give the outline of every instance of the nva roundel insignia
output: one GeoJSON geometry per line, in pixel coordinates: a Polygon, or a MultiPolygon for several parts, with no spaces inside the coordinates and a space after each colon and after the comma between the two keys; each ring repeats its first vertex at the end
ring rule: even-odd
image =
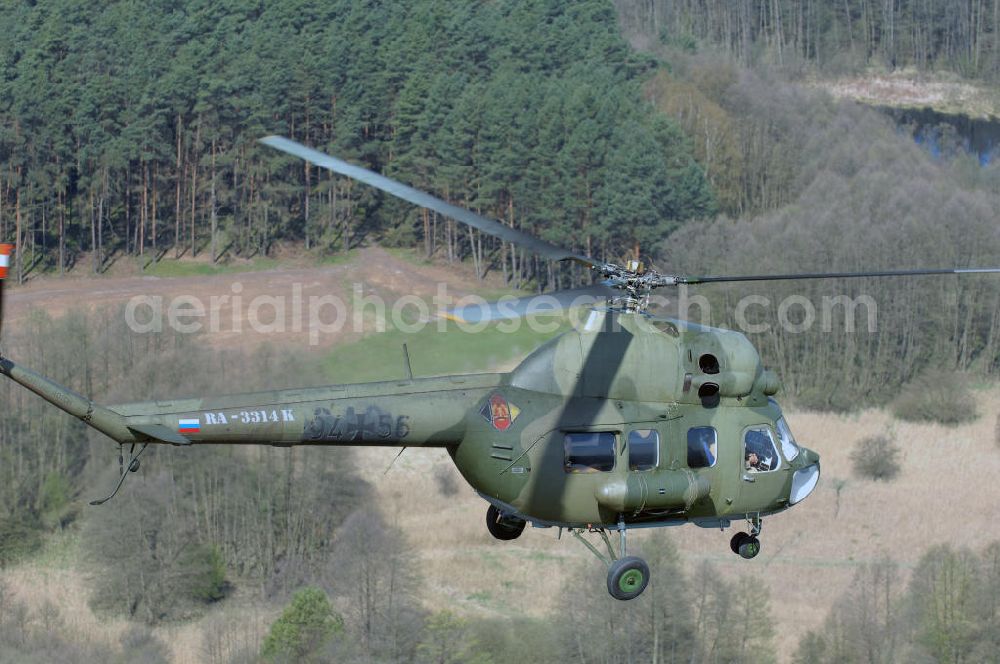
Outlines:
{"type": "Polygon", "coordinates": [[[497,430],[502,432],[508,430],[521,412],[521,409],[515,405],[508,402],[504,396],[498,393],[493,393],[480,411],[481,415],[497,430]]]}

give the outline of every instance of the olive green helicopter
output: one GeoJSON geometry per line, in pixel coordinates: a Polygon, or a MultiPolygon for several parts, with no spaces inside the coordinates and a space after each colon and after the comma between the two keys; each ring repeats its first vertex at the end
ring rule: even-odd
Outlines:
{"type": "MultiPolygon", "coordinates": [[[[820,474],[819,455],[797,444],[774,396],[781,387],[777,375],[763,367],[759,353],[743,334],[651,314],[647,308],[652,289],[689,284],[778,280],[985,273],[999,273],[1000,268],[933,269],[737,276],[685,276],[659,273],[633,261],[621,266],[579,255],[366,169],[274,135],[261,140],[266,145],[464,223],[554,261],[575,261],[590,268],[601,281],[589,287],[548,294],[545,310],[573,307],[584,296],[600,299],[581,326],[543,343],[510,372],[414,378],[406,358],[404,380],[103,406],[1,356],[0,372],[118,443],[120,476],[109,496],[90,504],[99,505],[114,497],[148,445],[258,444],[283,447],[295,445],[444,447],[467,482],[487,503],[486,528],[499,541],[519,538],[527,524],[571,533],[607,566],[607,589],[618,600],[639,597],[651,579],[647,562],[626,552],[629,529],[686,524],[722,529],[744,521],[748,526],[730,538],[732,552],[749,560],[759,554],[762,519],[798,504],[815,490],[820,474]]],[[[532,311],[535,298],[528,298],[450,311],[457,319],[482,321],[524,316],[532,311]]],[[[11,246],[0,247],[0,280],[4,276],[11,246]]]]}

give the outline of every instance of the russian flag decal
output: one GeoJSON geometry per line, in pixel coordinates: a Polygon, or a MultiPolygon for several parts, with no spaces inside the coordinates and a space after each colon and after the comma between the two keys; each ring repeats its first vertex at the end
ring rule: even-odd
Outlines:
{"type": "Polygon", "coordinates": [[[200,419],[180,419],[178,426],[178,432],[182,434],[187,434],[200,433],[200,419]]]}
{"type": "Polygon", "coordinates": [[[0,244],[0,279],[4,279],[7,277],[10,260],[10,256],[15,246],[8,244],[0,244]]]}

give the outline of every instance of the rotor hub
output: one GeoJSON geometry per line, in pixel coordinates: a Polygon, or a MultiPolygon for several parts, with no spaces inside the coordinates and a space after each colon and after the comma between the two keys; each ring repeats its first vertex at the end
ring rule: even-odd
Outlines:
{"type": "Polygon", "coordinates": [[[596,267],[605,279],[603,283],[610,288],[622,291],[622,295],[611,298],[613,306],[617,306],[630,313],[641,313],[648,308],[651,291],[657,288],[667,286],[676,286],[682,280],[674,275],[665,275],[653,270],[647,270],[640,261],[629,261],[625,266],[609,263],[602,264],[596,267]]]}

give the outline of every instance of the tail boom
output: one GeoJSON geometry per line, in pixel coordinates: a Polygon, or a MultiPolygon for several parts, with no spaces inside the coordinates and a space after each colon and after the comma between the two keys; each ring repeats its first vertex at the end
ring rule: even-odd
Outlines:
{"type": "Polygon", "coordinates": [[[367,383],[205,398],[114,405],[109,408],[125,417],[126,426],[136,433],[149,436],[153,442],[168,442],[166,432],[198,444],[250,444],[275,445],[450,447],[460,443],[466,431],[466,418],[471,408],[502,380],[501,374],[483,374],[376,383],[367,383]]]}
{"type": "Polygon", "coordinates": [[[0,357],[0,372],[50,403],[120,443],[137,442],[137,437],[127,426],[123,416],[109,409],[94,403],[93,401],[30,370],[20,366],[6,358],[0,357]]]}

